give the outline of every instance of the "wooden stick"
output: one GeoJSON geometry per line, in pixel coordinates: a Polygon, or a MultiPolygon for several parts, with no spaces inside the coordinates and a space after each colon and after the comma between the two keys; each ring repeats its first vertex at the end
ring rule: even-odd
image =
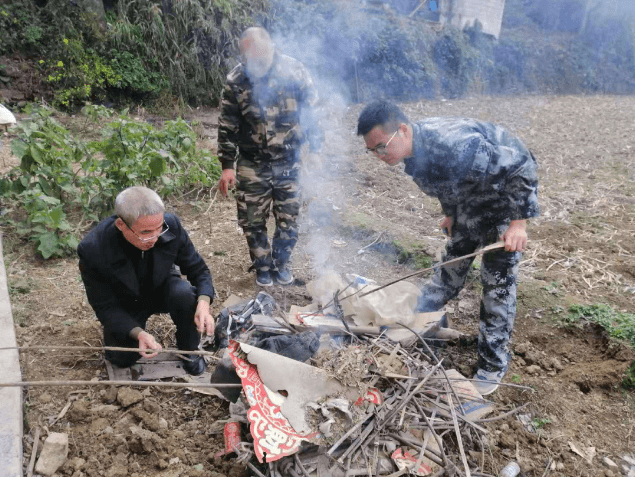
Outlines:
{"type": "Polygon", "coordinates": [[[453,406],[451,393],[447,395],[453,420],[455,433],[457,438],[459,449],[461,457],[467,477],[471,477],[469,466],[466,458],[460,431],[457,418],[456,411],[453,406]]]}
{"type": "Polygon", "coordinates": [[[474,420],[475,423],[482,423],[496,421],[518,412],[519,411],[529,405],[529,402],[517,407],[514,409],[510,411],[495,417],[490,418],[480,419],[474,420]]]}
{"type": "MultiPolygon", "coordinates": [[[[415,276],[427,271],[433,270],[457,262],[498,249],[504,248],[506,244],[502,241],[485,247],[473,253],[462,256],[427,268],[421,269],[413,273],[408,274],[374,289],[359,295],[360,298],[378,291],[396,283],[415,276]]],[[[352,294],[339,300],[341,301],[355,294],[352,294]]]]}
{"type": "Polygon", "coordinates": [[[40,430],[37,426],[35,430],[34,440],[31,457],[30,458],[26,473],[27,478],[32,476],[39,443],[40,430]]]}
{"type": "Polygon", "coordinates": [[[395,415],[395,414],[399,412],[401,408],[405,406],[408,402],[421,388],[430,378],[437,370],[442,365],[442,359],[438,364],[434,366],[431,370],[419,384],[406,396],[402,402],[395,407],[392,411],[388,413],[384,420],[382,420],[381,425],[388,423],[395,415]]]}
{"type": "Polygon", "coordinates": [[[82,386],[103,385],[126,386],[141,386],[145,387],[150,386],[180,388],[190,387],[195,388],[237,388],[242,387],[242,384],[228,383],[207,383],[185,382],[171,382],[129,381],[119,381],[109,380],[97,381],[71,380],[69,381],[38,381],[16,382],[8,382],[0,383],[0,388],[9,387],[24,387],[47,386],[82,386]]]}
{"type": "Polygon", "coordinates": [[[221,361],[221,359],[215,356],[215,352],[196,350],[162,349],[145,349],[108,346],[97,347],[81,346],[61,346],[39,345],[33,345],[31,346],[1,347],[0,350],[17,350],[21,351],[42,350],[65,350],[86,351],[90,350],[97,351],[104,351],[108,350],[113,351],[136,352],[148,352],[171,353],[197,355],[208,356],[213,359],[221,361]]]}

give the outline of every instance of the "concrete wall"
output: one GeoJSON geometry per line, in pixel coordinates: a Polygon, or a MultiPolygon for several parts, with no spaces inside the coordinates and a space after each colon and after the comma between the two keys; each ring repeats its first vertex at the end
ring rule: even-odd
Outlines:
{"type": "MultiPolygon", "coordinates": [[[[22,464],[23,452],[22,447],[23,419],[21,387],[5,387],[0,389],[0,476],[22,476],[22,464]]],[[[2,250],[2,238],[0,233],[0,347],[16,347],[16,339],[12,314],[8,291],[8,285],[2,250]]],[[[19,354],[17,350],[0,350],[0,382],[21,382],[21,376],[19,360],[19,354]]]]}
{"type": "Polygon", "coordinates": [[[444,22],[461,29],[471,26],[478,20],[482,26],[483,32],[498,38],[500,34],[502,20],[505,4],[505,0],[440,0],[440,6],[442,13],[444,22]]]}

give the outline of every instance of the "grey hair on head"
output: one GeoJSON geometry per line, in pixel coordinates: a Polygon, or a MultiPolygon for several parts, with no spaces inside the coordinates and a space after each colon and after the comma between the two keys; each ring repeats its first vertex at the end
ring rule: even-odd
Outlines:
{"type": "Polygon", "coordinates": [[[241,44],[246,40],[250,39],[260,44],[272,44],[273,42],[270,35],[266,29],[261,27],[248,27],[241,35],[240,40],[241,44]]]}
{"type": "Polygon", "coordinates": [[[131,227],[137,220],[140,216],[148,216],[165,213],[165,207],[163,202],[159,196],[154,190],[141,186],[134,186],[121,191],[117,196],[115,202],[115,214],[125,222],[128,227],[131,227]]]}

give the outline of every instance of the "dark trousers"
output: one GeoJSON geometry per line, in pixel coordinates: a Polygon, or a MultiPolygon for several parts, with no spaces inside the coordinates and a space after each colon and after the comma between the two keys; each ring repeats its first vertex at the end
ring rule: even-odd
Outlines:
{"type": "MultiPolygon", "coordinates": [[[[481,269],[481,280],[483,292],[480,308],[480,327],[478,347],[479,367],[487,371],[506,371],[511,358],[509,344],[516,314],[517,277],[520,262],[522,258],[522,252],[509,252],[499,249],[483,255],[481,269]]],[[[439,310],[450,300],[457,296],[463,287],[474,258],[472,257],[444,267],[436,269],[431,279],[423,288],[417,308],[417,312],[427,312],[439,310]]],[[[472,216],[472,222],[454,222],[451,240],[447,243],[442,263],[471,253],[483,246],[494,243],[507,228],[507,224],[495,226],[478,221],[478,217],[472,216]]]]}
{"type": "MultiPolygon", "coordinates": [[[[147,320],[151,315],[159,313],[169,313],[172,320],[176,326],[176,336],[177,348],[183,350],[196,350],[201,339],[194,322],[194,316],[197,304],[197,297],[195,289],[190,283],[182,279],[176,274],[171,274],[162,287],[154,290],[152,294],[143,298],[141,307],[129,311],[140,327],[145,328],[147,320]]],[[[105,355],[107,360],[120,367],[127,367],[134,364],[142,356],[136,352],[106,351],[105,355]]],[[[138,348],[138,341],[130,337],[123,339],[117,336],[106,326],[104,330],[104,344],[108,346],[138,348]]]]}

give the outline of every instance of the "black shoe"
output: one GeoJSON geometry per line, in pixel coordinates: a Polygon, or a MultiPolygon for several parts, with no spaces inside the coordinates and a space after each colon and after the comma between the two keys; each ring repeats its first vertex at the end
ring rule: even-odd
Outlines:
{"type": "Polygon", "coordinates": [[[268,287],[273,285],[273,281],[271,273],[269,270],[256,270],[256,284],[263,287],[268,287]]]}
{"type": "Polygon", "coordinates": [[[191,360],[183,360],[183,368],[188,374],[193,375],[199,375],[203,373],[206,369],[206,363],[203,356],[197,355],[185,355],[191,360]]]}
{"type": "Polygon", "coordinates": [[[289,269],[285,266],[280,266],[275,273],[276,280],[278,284],[283,285],[288,285],[294,282],[294,278],[292,274],[289,269]]]}

